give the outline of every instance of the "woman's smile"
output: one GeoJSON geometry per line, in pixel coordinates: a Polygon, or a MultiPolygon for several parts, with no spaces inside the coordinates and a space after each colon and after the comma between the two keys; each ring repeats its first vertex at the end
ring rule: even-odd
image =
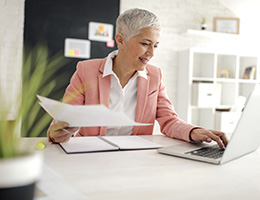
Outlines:
{"type": "Polygon", "coordinates": [[[139,57],[140,61],[144,64],[147,64],[149,61],[150,60],[145,58],[139,57]]]}

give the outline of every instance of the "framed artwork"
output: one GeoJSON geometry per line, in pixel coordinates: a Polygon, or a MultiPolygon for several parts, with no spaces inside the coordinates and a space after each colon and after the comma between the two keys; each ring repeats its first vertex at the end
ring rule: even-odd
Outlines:
{"type": "Polygon", "coordinates": [[[113,26],[112,24],[108,24],[96,22],[90,22],[89,25],[88,39],[91,40],[103,42],[111,41],[113,37],[113,26]]]}
{"type": "Polygon", "coordinates": [[[65,40],[65,44],[64,55],[65,57],[80,58],[90,58],[91,44],[92,43],[88,40],[78,39],[70,38],[66,38],[65,40]]]}
{"type": "Polygon", "coordinates": [[[230,33],[233,34],[239,34],[239,25],[240,21],[239,18],[229,18],[219,17],[215,17],[214,20],[214,32],[230,33]]]}

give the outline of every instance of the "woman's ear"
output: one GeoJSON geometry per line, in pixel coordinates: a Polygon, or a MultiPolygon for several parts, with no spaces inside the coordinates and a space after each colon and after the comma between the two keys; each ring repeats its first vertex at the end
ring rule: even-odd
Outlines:
{"type": "Polygon", "coordinates": [[[123,48],[125,44],[125,38],[124,37],[121,33],[117,33],[115,36],[115,38],[117,45],[119,49],[123,49],[123,48]]]}

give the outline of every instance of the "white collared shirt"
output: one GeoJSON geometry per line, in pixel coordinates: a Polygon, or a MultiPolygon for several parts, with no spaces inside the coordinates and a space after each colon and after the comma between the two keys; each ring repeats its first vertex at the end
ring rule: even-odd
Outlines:
{"type": "MultiPolygon", "coordinates": [[[[106,76],[111,75],[110,97],[109,104],[109,109],[113,111],[120,112],[124,112],[130,119],[135,120],[136,107],[137,101],[137,87],[138,81],[137,77],[140,76],[146,79],[147,79],[147,75],[145,70],[143,71],[137,71],[134,75],[122,89],[122,87],[118,78],[112,69],[113,65],[113,58],[115,58],[118,52],[119,51],[114,51],[109,54],[106,62],[104,68],[103,78],[106,76]]],[[[107,127],[107,131],[106,135],[110,136],[115,135],[131,135],[133,129],[133,125],[129,127],[107,127]]]]}

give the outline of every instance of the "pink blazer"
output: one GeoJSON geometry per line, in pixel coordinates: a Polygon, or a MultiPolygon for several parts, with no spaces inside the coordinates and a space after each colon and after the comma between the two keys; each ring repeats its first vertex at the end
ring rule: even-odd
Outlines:
{"type": "MultiPolygon", "coordinates": [[[[138,76],[137,104],[135,122],[150,123],[154,124],[156,119],[160,125],[161,132],[170,137],[188,141],[190,141],[189,137],[190,131],[195,127],[179,119],[173,108],[172,104],[167,96],[165,87],[162,83],[162,76],[160,68],[150,65],[146,65],[147,79],[138,76]]],[[[82,61],[77,64],[77,70],[73,75],[64,95],[63,102],[78,105],[103,104],[109,108],[110,88],[110,76],[103,77],[104,66],[107,58],[103,59],[95,59],[82,61]]],[[[78,136],[95,136],[100,135],[105,136],[107,127],[84,127],[79,130],[78,136]]],[[[135,126],[131,135],[151,135],[153,131],[153,126],[135,126]]]]}

